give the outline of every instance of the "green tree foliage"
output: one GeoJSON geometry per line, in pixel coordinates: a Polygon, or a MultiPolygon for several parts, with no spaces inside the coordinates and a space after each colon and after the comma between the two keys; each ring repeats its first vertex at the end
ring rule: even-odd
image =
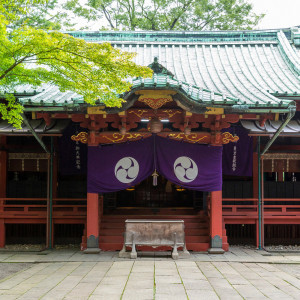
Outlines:
{"type": "Polygon", "coordinates": [[[126,79],[130,77],[151,77],[151,71],[147,68],[136,65],[132,60],[134,54],[121,51],[112,47],[109,43],[98,44],[94,43],[88,43],[83,40],[55,31],[48,32],[26,25],[16,26],[20,14],[25,15],[30,9],[29,5],[39,3],[39,0],[19,0],[19,6],[16,1],[11,4],[11,0],[0,0],[0,92],[5,100],[0,106],[1,118],[6,119],[17,127],[20,127],[22,120],[20,114],[22,107],[11,94],[17,85],[28,84],[34,86],[38,86],[44,83],[50,83],[59,87],[61,91],[73,91],[83,96],[85,101],[92,104],[99,99],[108,106],[120,106],[122,101],[118,95],[130,89],[131,85],[126,79]]]}
{"type": "Polygon", "coordinates": [[[17,28],[24,25],[36,28],[37,29],[55,30],[66,29],[70,29],[74,26],[74,22],[72,22],[71,17],[67,10],[63,10],[63,2],[56,0],[49,0],[45,1],[41,1],[31,2],[30,9],[22,10],[16,10],[15,19],[10,25],[11,28],[17,28]]]}
{"type": "Polygon", "coordinates": [[[80,0],[69,0],[65,7],[90,20],[101,20],[103,17],[107,22],[109,28],[115,30],[205,30],[224,30],[251,29],[257,24],[264,15],[257,15],[253,13],[251,4],[246,0],[143,0],[87,0],[85,8],[80,0]]]}

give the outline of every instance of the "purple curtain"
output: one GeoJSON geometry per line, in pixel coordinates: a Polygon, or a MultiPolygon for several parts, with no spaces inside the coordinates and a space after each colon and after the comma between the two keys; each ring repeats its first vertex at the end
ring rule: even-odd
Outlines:
{"type": "Polygon", "coordinates": [[[120,144],[96,146],[88,146],[88,185],[87,190],[91,193],[105,193],[123,190],[136,184],[142,181],[151,175],[154,170],[154,149],[153,136],[142,140],[120,144]]]}
{"type": "Polygon", "coordinates": [[[86,174],[87,170],[87,145],[82,143],[71,140],[71,135],[76,135],[80,132],[88,130],[81,128],[79,124],[72,124],[66,128],[59,140],[59,171],[61,175],[81,175],[86,174]]]}
{"type": "Polygon", "coordinates": [[[156,145],[156,160],[159,173],[172,182],[186,188],[201,191],[215,191],[222,190],[222,147],[193,144],[171,140],[157,136],[155,141],[156,145]]]}
{"type": "Polygon", "coordinates": [[[244,128],[238,127],[231,127],[231,128],[224,130],[229,132],[234,135],[235,133],[240,139],[235,143],[231,143],[223,145],[223,175],[246,176],[252,176],[253,152],[253,146],[252,137],[248,136],[248,132],[244,128]]]}
{"type": "Polygon", "coordinates": [[[216,191],[222,189],[222,147],[207,146],[175,141],[156,136],[153,136],[143,140],[121,144],[109,145],[97,147],[88,147],[88,192],[95,193],[104,193],[122,190],[141,182],[152,174],[156,167],[159,173],[172,182],[183,187],[201,191],[216,191]]]}

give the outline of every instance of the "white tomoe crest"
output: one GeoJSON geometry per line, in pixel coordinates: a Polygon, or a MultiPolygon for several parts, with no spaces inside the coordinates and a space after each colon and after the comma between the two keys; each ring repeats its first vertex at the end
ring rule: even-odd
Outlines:
{"type": "Polygon", "coordinates": [[[129,183],[135,180],[138,175],[139,171],[139,165],[136,159],[135,159],[131,157],[124,157],[118,161],[115,167],[115,175],[118,180],[123,183],[129,183]]]}
{"type": "Polygon", "coordinates": [[[176,176],[180,181],[185,183],[192,182],[197,177],[198,173],[198,168],[195,162],[190,158],[185,156],[181,156],[176,159],[174,163],[174,172],[176,176]]]}

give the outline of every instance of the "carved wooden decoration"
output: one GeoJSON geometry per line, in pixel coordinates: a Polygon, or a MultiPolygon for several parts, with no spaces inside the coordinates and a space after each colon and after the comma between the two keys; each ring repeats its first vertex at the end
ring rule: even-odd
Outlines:
{"type": "Polygon", "coordinates": [[[175,95],[176,93],[175,91],[163,90],[143,90],[135,92],[135,94],[140,95],[138,101],[145,103],[145,104],[153,109],[157,109],[162,107],[162,106],[168,102],[172,102],[173,100],[172,95],[175,95]]]}
{"type": "Polygon", "coordinates": [[[225,132],[221,134],[222,138],[222,144],[228,144],[230,142],[236,142],[240,139],[239,138],[238,136],[234,136],[230,133],[229,132],[225,132]]]}
{"type": "Polygon", "coordinates": [[[88,133],[86,132],[81,132],[76,135],[72,135],[71,138],[74,141],[78,141],[85,144],[88,142],[88,133]]]}
{"type": "Polygon", "coordinates": [[[100,134],[96,137],[98,143],[103,144],[116,143],[120,143],[128,141],[134,141],[139,140],[143,138],[146,138],[151,136],[151,133],[145,133],[141,132],[135,133],[127,133],[123,135],[115,132],[115,133],[108,134],[110,133],[100,134]]]}
{"type": "Polygon", "coordinates": [[[177,133],[171,132],[162,132],[157,135],[164,137],[179,141],[182,141],[192,143],[198,143],[205,144],[210,143],[211,135],[210,133],[206,132],[202,132],[192,133],[188,135],[185,134],[180,132],[175,132],[177,133]]]}
{"type": "MultiPolygon", "coordinates": [[[[72,141],[78,141],[82,143],[86,143],[89,142],[89,144],[94,145],[103,144],[120,143],[139,140],[143,138],[147,138],[151,136],[151,132],[146,132],[141,131],[137,132],[130,132],[123,134],[118,133],[120,132],[103,132],[99,133],[95,132],[91,132],[89,137],[87,132],[81,132],[76,135],[71,136],[72,141]]],[[[237,142],[240,138],[237,136],[233,136],[230,132],[219,133],[218,137],[215,135],[208,132],[192,132],[191,134],[187,134],[180,132],[165,131],[158,133],[159,136],[175,140],[187,142],[192,143],[211,144],[218,145],[227,144],[230,142],[237,142]]]]}

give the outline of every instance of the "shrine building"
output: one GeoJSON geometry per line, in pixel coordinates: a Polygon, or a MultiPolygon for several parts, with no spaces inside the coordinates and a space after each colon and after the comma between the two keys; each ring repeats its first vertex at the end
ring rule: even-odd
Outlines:
{"type": "MultiPolygon", "coordinates": [[[[43,85],[35,89],[29,86],[17,87],[14,94],[24,107],[23,128],[19,131],[5,121],[0,121],[0,248],[13,243],[44,243],[50,248],[59,243],[80,243],[82,250],[121,250],[123,243],[124,223],[126,219],[184,220],[186,246],[189,251],[208,251],[212,253],[227,251],[230,244],[254,243],[259,249],[271,243],[299,244],[300,238],[300,28],[290,28],[279,30],[177,32],[117,32],[105,31],[95,32],[75,31],[68,34],[92,43],[110,42],[115,48],[138,53],[134,59],[137,64],[151,67],[153,78],[131,78],[132,89],[120,96],[124,101],[121,107],[108,108],[99,99],[93,107],[83,101],[83,97],[72,92],[62,92],[55,86],[43,85]]],[[[155,251],[167,249],[162,246],[155,251]]]]}

